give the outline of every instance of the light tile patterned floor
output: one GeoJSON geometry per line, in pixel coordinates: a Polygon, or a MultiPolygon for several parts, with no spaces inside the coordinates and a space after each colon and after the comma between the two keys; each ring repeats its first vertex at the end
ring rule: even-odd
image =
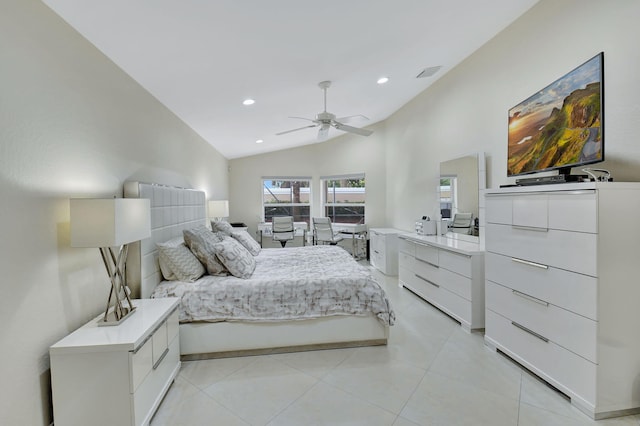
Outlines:
{"type": "Polygon", "coordinates": [[[405,426],[428,425],[519,425],[593,425],[640,426],[640,415],[594,422],[571,405],[565,398],[510,360],[484,346],[482,333],[466,334],[456,322],[398,285],[397,277],[387,277],[374,270],[375,275],[388,293],[396,312],[397,320],[391,331],[388,346],[321,351],[185,362],[180,373],[151,422],[152,426],[242,425],[295,426],[322,425],[405,426]]]}

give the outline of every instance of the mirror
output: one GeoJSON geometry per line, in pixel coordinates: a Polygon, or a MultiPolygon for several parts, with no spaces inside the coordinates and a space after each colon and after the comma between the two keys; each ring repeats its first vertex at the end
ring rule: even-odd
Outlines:
{"type": "Polygon", "coordinates": [[[476,225],[479,221],[474,219],[479,218],[479,198],[480,190],[486,189],[485,154],[480,152],[449,160],[440,163],[440,172],[439,195],[441,217],[445,220],[452,220],[456,213],[471,213],[473,217],[470,228],[456,228],[455,233],[472,236],[477,240],[480,234],[480,227],[476,225]]]}

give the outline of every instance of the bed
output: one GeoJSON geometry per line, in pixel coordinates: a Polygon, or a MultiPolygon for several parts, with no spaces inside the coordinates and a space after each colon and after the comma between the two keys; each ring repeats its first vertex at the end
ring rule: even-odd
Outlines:
{"type": "Polygon", "coordinates": [[[169,296],[181,298],[180,319],[180,343],[182,360],[189,360],[231,356],[386,344],[394,315],[384,292],[371,276],[368,270],[355,262],[347,252],[338,247],[326,246],[262,249],[255,259],[255,270],[248,279],[205,275],[193,283],[164,280],[158,264],[157,244],[182,236],[184,230],[206,225],[206,197],[203,191],[136,182],[126,182],[124,189],[125,197],[146,198],[151,199],[151,237],[134,244],[129,249],[127,280],[135,296],[144,298],[169,296]],[[259,303],[266,301],[284,307],[281,311],[264,315],[259,303]],[[295,291],[314,294],[313,302],[306,305],[295,291]],[[338,307],[327,302],[328,294],[341,296],[338,307]],[[221,297],[218,290],[225,287],[234,289],[232,295],[221,297]],[[222,299],[222,303],[213,309],[207,299],[222,299]],[[240,307],[224,303],[234,299],[243,301],[240,307]],[[305,288],[299,284],[307,280],[305,288]]]}

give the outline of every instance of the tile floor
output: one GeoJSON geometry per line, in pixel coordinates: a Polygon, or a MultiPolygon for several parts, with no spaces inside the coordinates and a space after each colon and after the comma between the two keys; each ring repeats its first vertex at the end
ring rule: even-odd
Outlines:
{"type": "Polygon", "coordinates": [[[404,426],[427,425],[614,425],[640,425],[640,415],[594,422],[571,405],[566,399],[529,373],[503,356],[484,347],[482,333],[465,333],[458,323],[404,289],[398,287],[397,277],[387,277],[374,270],[375,275],[388,293],[397,316],[396,324],[391,328],[388,346],[333,350],[184,362],[180,373],[151,422],[151,426],[202,425],[254,425],[285,426],[329,425],[404,426]]]}

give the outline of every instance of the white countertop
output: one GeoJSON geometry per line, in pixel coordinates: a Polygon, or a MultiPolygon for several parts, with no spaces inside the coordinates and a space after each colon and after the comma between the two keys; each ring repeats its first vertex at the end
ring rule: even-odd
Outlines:
{"type": "Polygon", "coordinates": [[[453,251],[467,255],[476,255],[484,253],[484,248],[480,242],[463,240],[465,236],[459,235],[449,236],[451,235],[419,235],[415,233],[405,232],[400,232],[398,237],[420,243],[424,243],[453,251]]]}

